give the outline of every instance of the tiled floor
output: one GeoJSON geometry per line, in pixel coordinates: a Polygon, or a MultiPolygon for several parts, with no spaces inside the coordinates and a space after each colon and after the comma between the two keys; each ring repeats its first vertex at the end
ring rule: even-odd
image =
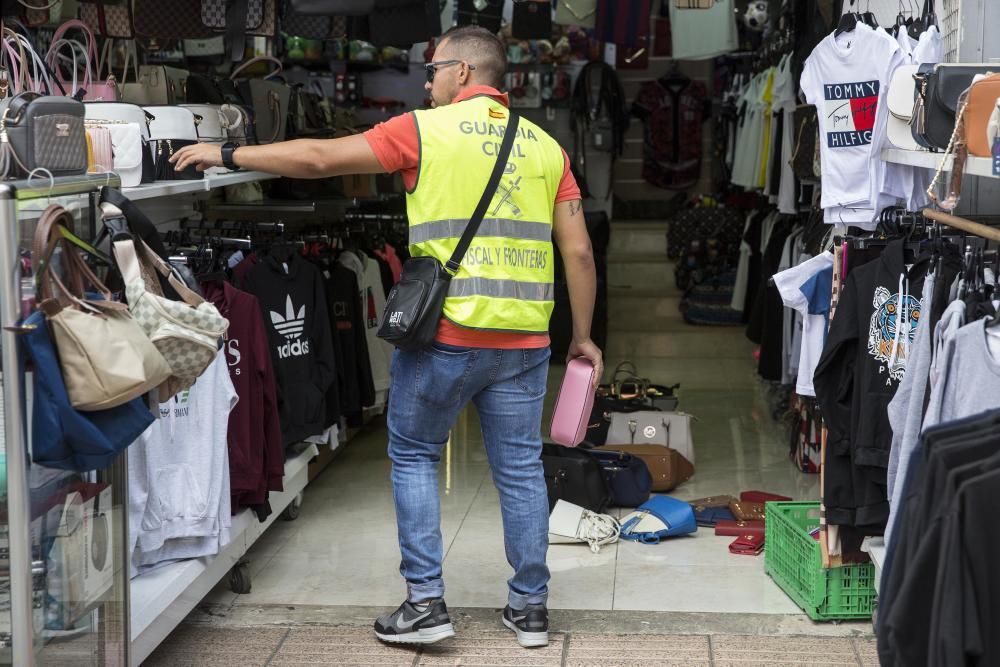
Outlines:
{"type": "Polygon", "coordinates": [[[384,666],[408,667],[430,665],[549,667],[758,667],[795,665],[873,667],[878,665],[873,640],[854,638],[789,637],[756,637],[725,635],[627,635],[554,633],[547,648],[523,650],[514,643],[510,633],[494,632],[461,633],[454,639],[422,649],[384,645],[362,629],[337,627],[273,627],[256,629],[250,637],[245,630],[193,627],[187,626],[172,637],[176,647],[167,651],[164,646],[144,664],[151,667],[304,667],[309,665],[384,666]]]}
{"type": "MultiPolygon", "coordinates": [[[[606,349],[609,369],[627,358],[634,361],[643,375],[665,384],[681,383],[681,409],[695,415],[696,475],[672,494],[685,499],[758,488],[802,499],[818,498],[818,478],[800,473],[789,461],[785,429],[773,421],[765,392],[753,372],[752,349],[741,328],[696,328],[685,325],[678,314],[671,267],[662,262],[627,262],[628,253],[662,247],[662,230],[623,233],[610,261],[610,339],[606,349]]],[[[249,552],[253,581],[251,594],[236,596],[222,582],[206,601],[225,613],[280,605],[320,609],[333,607],[392,608],[404,598],[405,587],[398,573],[399,560],[384,428],[375,426],[351,442],[337,460],[307,488],[300,517],[295,522],[275,524],[249,552]]],[[[777,616],[769,631],[775,634],[828,634],[831,629],[813,625],[764,572],[764,558],[729,555],[726,539],[704,528],[695,535],[652,546],[619,542],[593,555],[585,545],[553,545],[549,552],[551,609],[777,616]]],[[[474,411],[468,411],[456,426],[440,470],[447,598],[451,608],[496,607],[504,603],[510,570],[504,556],[498,497],[491,480],[474,411]]],[[[794,640],[757,649],[745,648],[752,638],[699,637],[605,638],[572,634],[566,646],[530,654],[537,664],[695,664],[715,660],[714,664],[767,663],[856,664],[868,649],[849,638],[824,644],[794,640]],[[631,650],[614,650],[621,642],[642,649],[645,663],[631,650]]],[[[374,664],[480,664],[447,651],[489,650],[493,664],[509,664],[491,648],[492,635],[414,656],[378,646],[363,634],[318,633],[315,645],[308,630],[268,629],[265,636],[276,639],[272,656],[247,648],[248,660],[239,664],[307,664],[310,650],[323,651],[322,642],[361,643],[374,664]]],[[[175,633],[162,650],[175,646],[175,665],[185,664],[184,647],[175,633]]],[[[549,384],[558,386],[562,368],[553,366],[549,384]]],[[[870,633],[869,625],[844,631],[870,633]]],[[[529,665],[522,652],[513,664],[529,665]]]]}

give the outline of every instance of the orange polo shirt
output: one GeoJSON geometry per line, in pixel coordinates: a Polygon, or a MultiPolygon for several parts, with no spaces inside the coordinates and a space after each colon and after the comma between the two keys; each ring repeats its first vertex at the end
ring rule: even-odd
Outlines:
{"type": "MultiPolygon", "coordinates": [[[[419,167],[419,137],[413,113],[406,113],[379,124],[364,134],[382,167],[389,173],[400,171],[405,185],[409,190],[416,184],[419,167]]],[[[529,334],[487,331],[464,328],[442,318],[437,335],[437,340],[444,344],[462,347],[507,349],[530,349],[547,347],[551,343],[548,334],[529,334]]],[[[569,159],[564,150],[564,172],[553,204],[581,199],[581,192],[570,169],[569,159]]],[[[452,103],[457,103],[476,95],[486,94],[509,107],[508,95],[488,86],[473,86],[462,91],[452,103]]]]}

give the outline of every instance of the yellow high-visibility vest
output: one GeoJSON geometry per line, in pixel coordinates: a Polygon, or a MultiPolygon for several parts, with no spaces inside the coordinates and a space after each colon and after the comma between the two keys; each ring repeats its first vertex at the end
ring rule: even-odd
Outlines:
{"type": "MultiPolygon", "coordinates": [[[[460,326],[475,329],[532,333],[546,333],[554,303],[552,226],[554,202],[564,169],[563,153],[557,142],[535,124],[522,117],[508,163],[496,192],[457,274],[453,278],[444,308],[444,317],[460,326]]],[[[495,163],[509,116],[506,106],[483,94],[437,109],[414,111],[419,138],[420,160],[416,185],[407,195],[410,253],[414,256],[433,256],[444,264],[449,259],[481,197],[495,163]]]]}

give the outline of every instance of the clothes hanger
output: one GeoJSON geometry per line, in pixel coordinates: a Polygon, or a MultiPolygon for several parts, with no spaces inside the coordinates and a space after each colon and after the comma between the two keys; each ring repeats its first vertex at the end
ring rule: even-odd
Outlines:
{"type": "Polygon", "coordinates": [[[855,12],[849,12],[844,14],[843,14],[837,27],[834,33],[834,37],[838,37],[842,34],[849,32],[853,32],[857,27],[859,20],[859,15],[855,12]]]}
{"type": "Polygon", "coordinates": [[[866,11],[861,15],[860,20],[873,29],[877,29],[879,25],[877,18],[874,13],[870,11],[870,0],[866,1],[866,11]]]}

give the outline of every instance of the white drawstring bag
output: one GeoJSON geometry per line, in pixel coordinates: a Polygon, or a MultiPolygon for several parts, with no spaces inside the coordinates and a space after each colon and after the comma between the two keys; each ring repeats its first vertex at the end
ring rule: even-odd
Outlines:
{"type": "Polygon", "coordinates": [[[550,544],[575,543],[587,543],[595,554],[601,551],[599,547],[619,541],[620,523],[610,515],[594,513],[579,506],[559,499],[549,517],[549,540],[550,544]]]}

